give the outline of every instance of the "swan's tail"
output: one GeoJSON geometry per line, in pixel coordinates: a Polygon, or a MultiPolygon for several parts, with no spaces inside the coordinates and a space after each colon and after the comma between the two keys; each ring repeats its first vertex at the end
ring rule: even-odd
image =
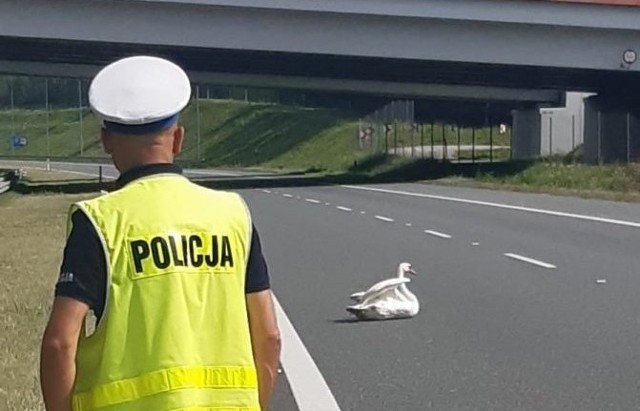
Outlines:
{"type": "Polygon", "coordinates": [[[347,311],[357,316],[360,316],[368,309],[361,304],[357,304],[355,305],[351,305],[346,307],[346,311],[347,311]]]}
{"type": "Polygon", "coordinates": [[[354,301],[358,302],[362,301],[362,298],[364,294],[364,291],[360,291],[362,292],[358,292],[351,294],[349,298],[354,301]]]}
{"type": "Polygon", "coordinates": [[[363,310],[361,306],[359,305],[354,305],[352,306],[347,306],[346,309],[349,312],[353,314],[359,313],[363,310]]]}
{"type": "Polygon", "coordinates": [[[371,308],[366,306],[364,306],[361,304],[357,304],[355,305],[347,306],[345,310],[352,314],[360,321],[368,320],[371,319],[367,317],[369,317],[371,313],[371,308]]]}

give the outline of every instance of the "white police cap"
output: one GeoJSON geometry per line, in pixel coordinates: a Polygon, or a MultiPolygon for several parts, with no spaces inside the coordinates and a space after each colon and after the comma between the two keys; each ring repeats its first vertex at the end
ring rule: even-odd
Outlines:
{"type": "Polygon", "coordinates": [[[191,88],[188,76],[178,65],[162,58],[147,56],[135,56],[122,59],[105,66],[94,78],[89,89],[89,103],[92,109],[103,121],[106,128],[123,133],[138,134],[161,130],[175,122],[181,110],[185,108],[190,99],[191,88]]]}

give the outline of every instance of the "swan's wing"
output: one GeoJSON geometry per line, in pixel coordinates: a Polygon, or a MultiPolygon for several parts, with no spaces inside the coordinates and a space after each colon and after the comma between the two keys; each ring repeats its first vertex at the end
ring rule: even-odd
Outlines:
{"type": "Polygon", "coordinates": [[[408,278],[392,278],[380,282],[376,284],[372,287],[363,295],[361,304],[364,305],[368,303],[369,301],[380,297],[386,293],[393,290],[400,285],[412,281],[408,278]]]}
{"type": "Polygon", "coordinates": [[[361,301],[363,296],[365,293],[364,291],[359,291],[361,292],[356,292],[350,295],[349,298],[357,302],[359,302],[361,301]]]}
{"type": "Polygon", "coordinates": [[[363,295],[362,294],[362,299],[367,298],[371,295],[378,293],[381,290],[387,289],[390,285],[395,286],[399,285],[402,283],[407,283],[411,281],[409,278],[399,278],[396,277],[384,280],[383,280],[375,284],[365,291],[363,295]]]}

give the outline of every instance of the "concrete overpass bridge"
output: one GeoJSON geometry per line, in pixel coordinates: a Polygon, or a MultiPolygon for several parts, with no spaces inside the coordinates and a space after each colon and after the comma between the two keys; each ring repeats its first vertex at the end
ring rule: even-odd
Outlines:
{"type": "MultiPolygon", "coordinates": [[[[195,82],[221,84],[369,93],[384,95],[447,98],[451,99],[508,102],[530,111],[539,105],[562,106],[565,90],[592,92],[629,108],[640,93],[640,6],[637,0],[578,0],[572,1],[512,0],[348,0],[319,2],[311,0],[111,0],[86,2],[81,0],[18,0],[0,2],[0,73],[82,77],[92,76],[101,65],[125,55],[143,53],[167,56],[185,66],[195,82]]],[[[536,116],[525,115],[518,124],[536,123],[536,116]]]]}
{"type": "Polygon", "coordinates": [[[165,55],[179,61],[201,81],[282,87],[367,90],[375,83],[380,93],[447,95],[456,98],[487,96],[499,99],[552,100],[556,97],[549,90],[582,90],[632,96],[640,87],[640,63],[628,64],[622,60],[626,50],[640,51],[640,8],[589,5],[564,2],[521,0],[348,0],[320,2],[310,0],[112,0],[88,2],[80,0],[24,0],[0,2],[0,72],[48,74],[67,76],[91,76],[98,66],[123,55],[135,53],[151,53],[165,55]]]}

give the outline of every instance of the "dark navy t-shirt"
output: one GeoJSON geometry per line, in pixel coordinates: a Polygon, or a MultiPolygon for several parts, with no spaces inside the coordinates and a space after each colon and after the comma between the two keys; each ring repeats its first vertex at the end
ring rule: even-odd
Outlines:
{"type": "MultiPolygon", "coordinates": [[[[77,209],[72,215],[72,228],[64,250],[59,279],[56,285],[55,295],[69,297],[83,302],[90,306],[99,319],[105,307],[107,275],[105,256],[101,242],[93,225],[85,214],[77,209]]],[[[252,293],[262,291],[270,288],[270,281],[267,265],[261,247],[258,230],[253,225],[250,251],[246,275],[245,288],[245,293],[252,293]]],[[[160,173],[181,173],[181,169],[177,165],[163,164],[140,167],[125,173],[117,180],[117,185],[123,185],[138,178],[160,173]]]]}

